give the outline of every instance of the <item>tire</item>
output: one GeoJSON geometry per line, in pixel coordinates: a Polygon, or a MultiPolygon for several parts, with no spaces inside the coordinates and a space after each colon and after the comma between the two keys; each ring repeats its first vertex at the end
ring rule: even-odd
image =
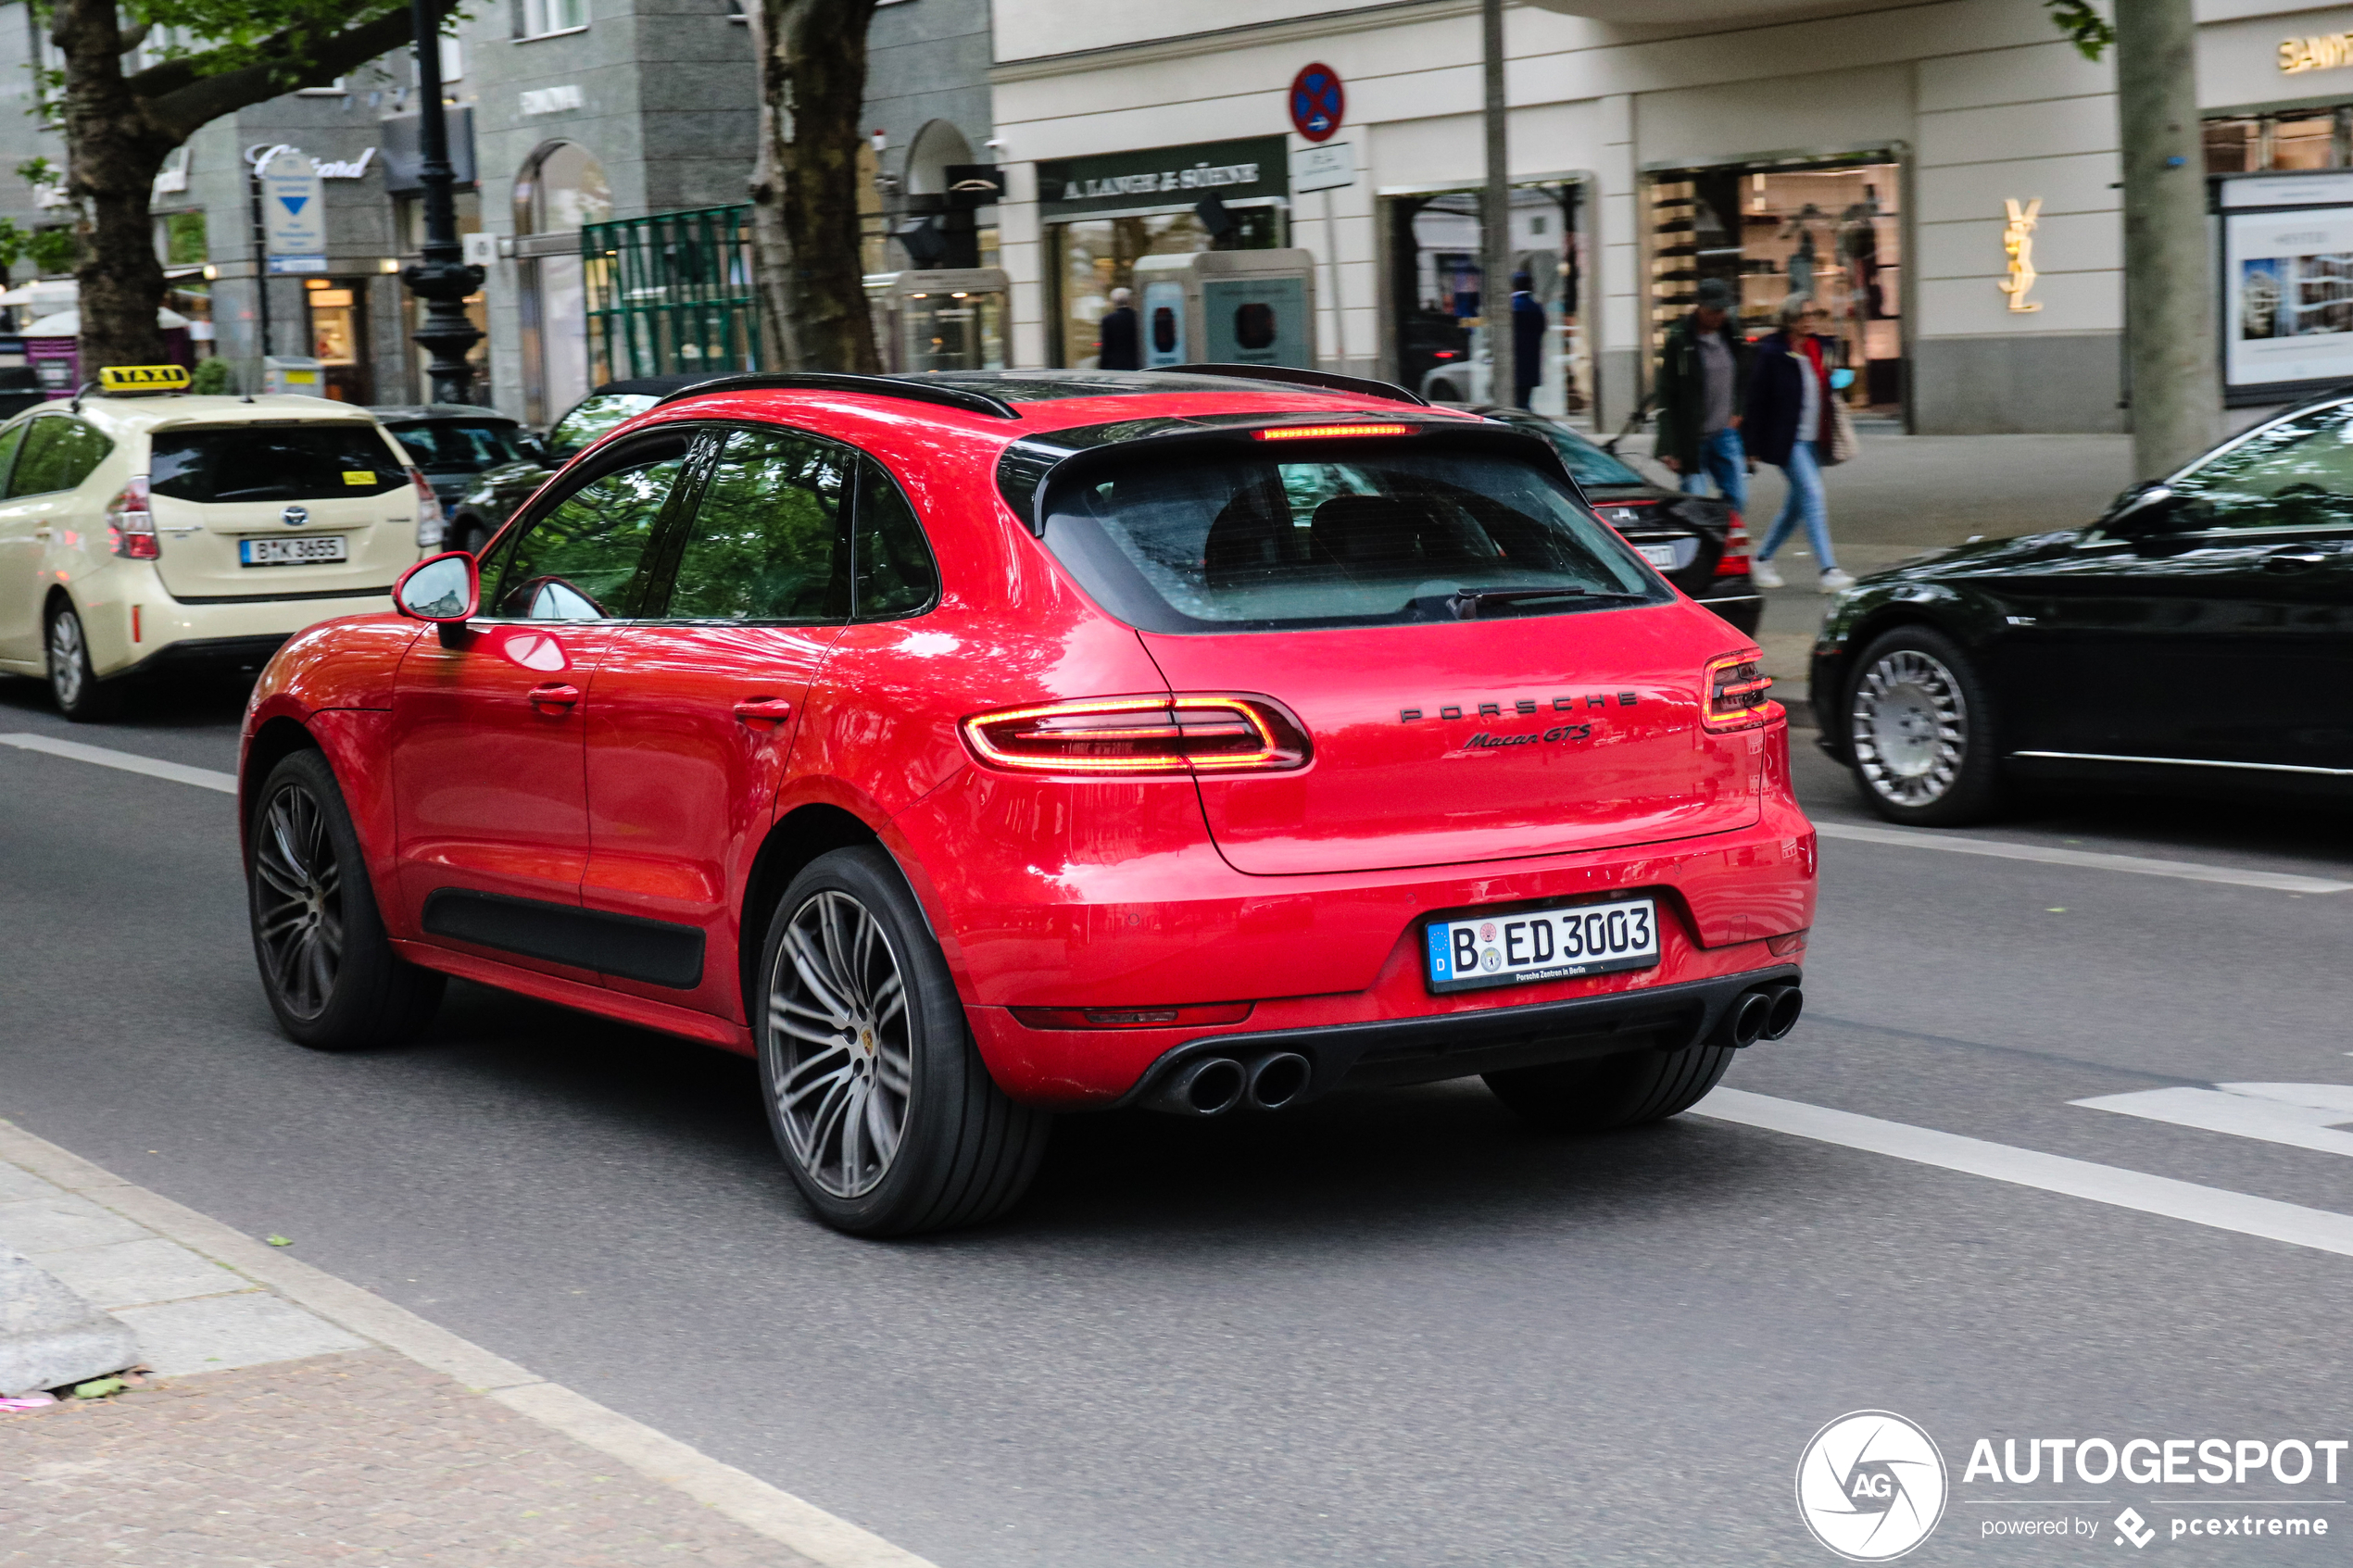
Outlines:
{"type": "Polygon", "coordinates": [[[453,542],[446,547],[460,550],[479,558],[496,531],[487,521],[469,516],[459,519],[452,532],[453,542]]]}
{"type": "Polygon", "coordinates": [[[1857,660],[1845,708],[1851,771],[1864,802],[1888,822],[1912,826],[1957,826],[1984,820],[1998,811],[2005,791],[1998,747],[1998,717],[1984,681],[1966,653],[1948,636],[1927,626],[1905,626],[1872,640],[1857,660]]]}
{"type": "Polygon", "coordinates": [[[45,627],[44,645],[47,671],[53,699],[63,716],[74,722],[107,722],[120,716],[128,689],[124,681],[102,682],[96,677],[90,658],[87,638],[77,610],[69,603],[52,609],[45,627]]]}
{"type": "Polygon", "coordinates": [[[784,1161],[813,1212],[834,1229],[862,1236],[897,1236],[985,1223],[1008,1211],[1026,1192],[1044,1154],[1051,1116],[1014,1103],[994,1084],[978,1054],[948,968],[897,866],[878,847],[834,849],[797,875],[771,915],[757,974],[753,1011],[763,1102],[784,1161]]]}
{"type": "Polygon", "coordinates": [[[1486,1073],[1483,1082],[1509,1110],[1539,1127],[1555,1131],[1600,1132],[1655,1122],[1679,1114],[1705,1097],[1723,1076],[1736,1052],[1732,1047],[1701,1044],[1672,1051],[1653,1050],[1486,1073]]]}
{"type": "Polygon", "coordinates": [[[305,749],[283,759],[271,770],[257,797],[249,835],[248,901],[255,952],[265,994],[283,1031],[296,1043],[321,1051],[359,1049],[397,1043],[424,1027],[439,1006],[446,977],[399,960],[391,947],[370,884],[362,852],[332,771],[321,753],[305,749]]]}

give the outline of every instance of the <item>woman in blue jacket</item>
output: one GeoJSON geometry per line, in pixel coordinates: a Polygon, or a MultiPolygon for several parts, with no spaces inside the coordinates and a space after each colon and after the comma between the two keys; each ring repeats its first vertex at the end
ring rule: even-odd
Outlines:
{"type": "Polygon", "coordinates": [[[1769,560],[1803,521],[1820,568],[1820,590],[1830,594],[1853,585],[1854,579],[1835,566],[1820,470],[1820,456],[1830,439],[1832,420],[1829,367],[1822,339],[1831,321],[1828,311],[1808,295],[1792,294],[1779,310],[1781,330],[1760,344],[1751,370],[1742,432],[1749,455],[1780,468],[1788,483],[1787,498],[1756,553],[1751,577],[1759,588],[1780,588],[1786,583],[1769,560]]]}

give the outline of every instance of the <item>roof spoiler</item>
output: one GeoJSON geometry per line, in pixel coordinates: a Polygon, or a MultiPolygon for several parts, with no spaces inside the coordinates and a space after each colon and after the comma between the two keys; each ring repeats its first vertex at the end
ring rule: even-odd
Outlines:
{"type": "Polygon", "coordinates": [[[655,407],[709,394],[766,390],[855,393],[924,402],[999,419],[1019,420],[1022,416],[1011,404],[983,393],[912,377],[829,372],[754,372],[719,377],[686,387],[659,399],[655,407]]]}
{"type": "Polygon", "coordinates": [[[1189,373],[1284,383],[1429,408],[1429,401],[1404,388],[1387,382],[1278,366],[1221,363],[1189,363],[1158,368],[1169,373],[1189,373]]]}

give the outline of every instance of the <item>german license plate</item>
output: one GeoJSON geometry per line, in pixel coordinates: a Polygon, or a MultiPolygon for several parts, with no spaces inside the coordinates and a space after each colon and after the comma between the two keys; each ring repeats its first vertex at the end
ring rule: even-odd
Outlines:
{"type": "Polygon", "coordinates": [[[1676,546],[1670,544],[1644,544],[1637,546],[1638,551],[1648,563],[1662,571],[1672,571],[1678,567],[1676,546]]]}
{"type": "Polygon", "coordinates": [[[321,535],[286,538],[246,539],[240,542],[240,560],[244,567],[258,567],[346,561],[348,558],[346,540],[342,536],[321,535]]]}
{"type": "Polygon", "coordinates": [[[1426,929],[1426,973],[1429,990],[1440,993],[1576,977],[1654,966],[1659,961],[1660,948],[1654,899],[1640,898],[1430,922],[1426,929]]]}

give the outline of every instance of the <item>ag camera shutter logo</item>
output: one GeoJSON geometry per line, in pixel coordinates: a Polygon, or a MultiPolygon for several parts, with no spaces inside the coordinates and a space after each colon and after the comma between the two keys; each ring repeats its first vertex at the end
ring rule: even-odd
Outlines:
{"type": "Polygon", "coordinates": [[[1818,1431],[1805,1448],[1796,1473],[1796,1496],[1801,1516],[1812,1535],[1834,1554],[1852,1562],[1881,1562],[1904,1556],[1928,1537],[1940,1520],[1948,1498],[1948,1475],[1940,1450],[1923,1429],[1902,1416],[1881,1411],[1861,1411],[1840,1417],[1818,1431]]]}

